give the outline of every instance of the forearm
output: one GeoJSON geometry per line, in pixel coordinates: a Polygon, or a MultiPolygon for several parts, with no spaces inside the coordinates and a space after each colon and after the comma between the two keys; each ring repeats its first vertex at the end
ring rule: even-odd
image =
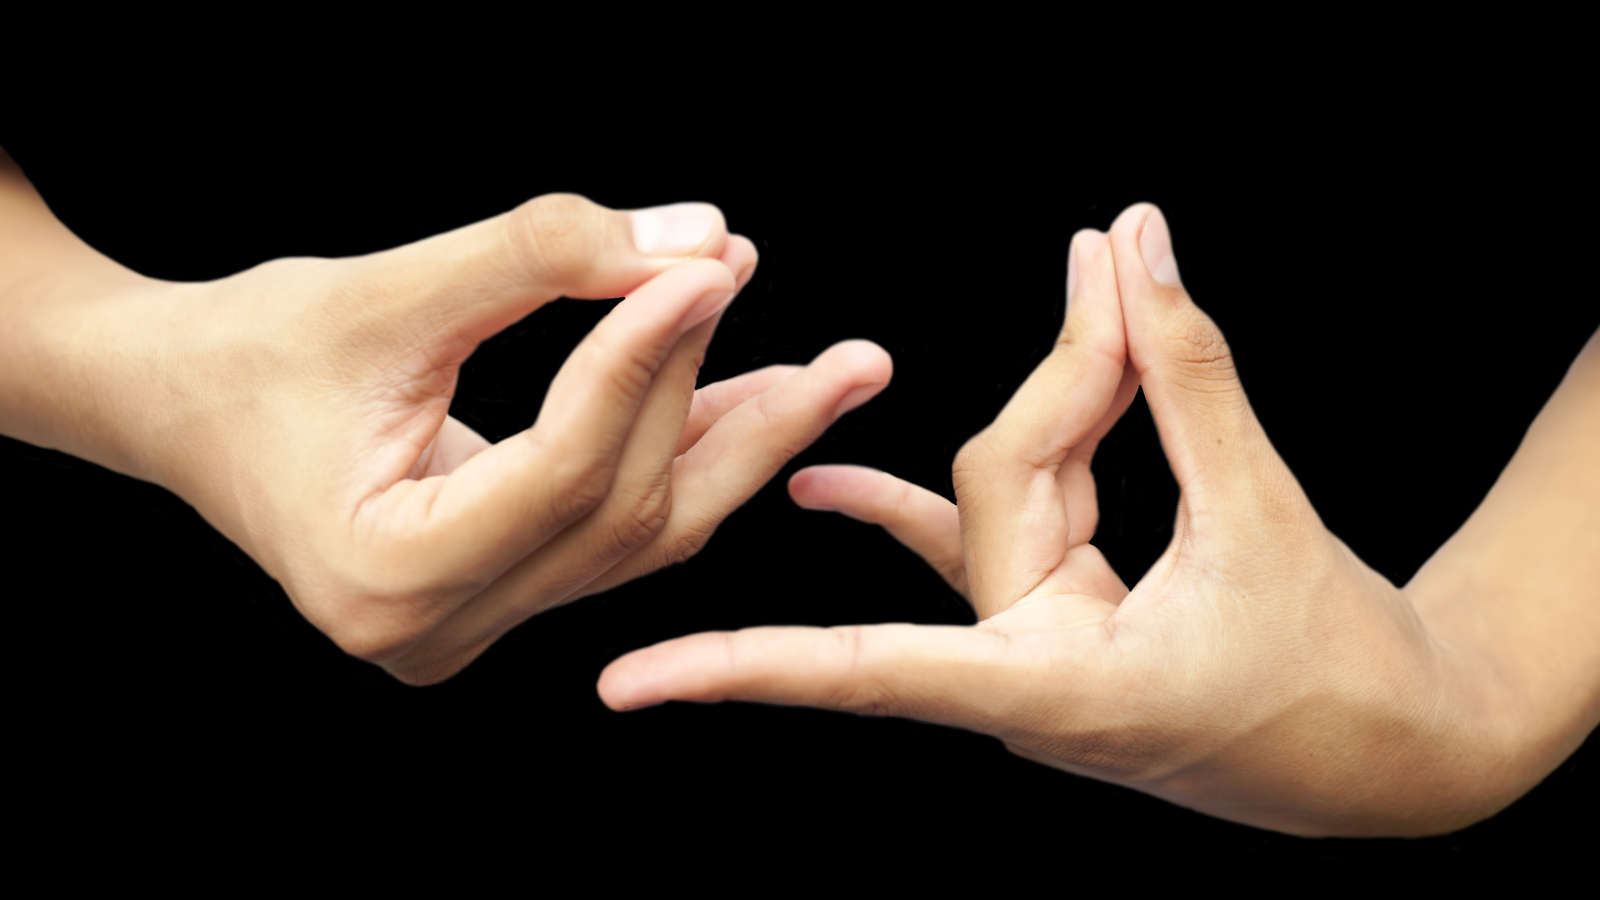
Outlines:
{"type": "Polygon", "coordinates": [[[1544,777],[1576,748],[1600,720],[1600,335],[1591,338],[1561,385],[1530,428],[1514,458],[1473,516],[1405,588],[1445,653],[1462,661],[1476,713],[1485,719],[1485,745],[1501,749],[1508,801],[1544,777]]]}
{"type": "Polygon", "coordinates": [[[0,148],[0,434],[81,456],[130,474],[149,477],[125,433],[126,420],[138,414],[132,394],[142,380],[132,357],[149,357],[145,341],[136,341],[132,314],[140,296],[152,296],[162,285],[132,272],[85,245],[54,216],[15,163],[0,148]]]}

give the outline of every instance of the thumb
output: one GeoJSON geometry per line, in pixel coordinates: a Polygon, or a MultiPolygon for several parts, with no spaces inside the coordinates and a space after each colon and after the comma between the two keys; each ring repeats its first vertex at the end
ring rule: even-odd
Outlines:
{"type": "Polygon", "coordinates": [[[625,296],[654,276],[687,259],[720,255],[728,237],[721,211],[707,203],[685,203],[634,211],[615,211],[573,194],[548,194],[532,200],[507,213],[392,250],[362,258],[355,280],[338,293],[374,328],[389,328],[415,336],[420,322],[439,326],[424,329],[432,337],[445,328],[449,337],[477,344],[557,297],[606,298],[625,296]]]}
{"type": "Polygon", "coordinates": [[[1150,204],[1137,204],[1123,212],[1110,229],[1130,359],[1138,374],[1175,477],[1187,498],[1218,497],[1232,501],[1261,494],[1263,486],[1293,479],[1270,445],[1251,408],[1237,375],[1230,347],[1214,321],[1195,305],[1180,282],[1170,231],[1161,210],[1150,204]]]}

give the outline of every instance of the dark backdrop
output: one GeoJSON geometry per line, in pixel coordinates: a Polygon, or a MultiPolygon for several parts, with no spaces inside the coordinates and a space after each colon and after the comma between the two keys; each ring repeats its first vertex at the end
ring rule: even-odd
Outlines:
{"type": "MultiPolygon", "coordinates": [[[[586,119],[457,108],[453,98],[420,94],[375,107],[362,100],[315,116],[270,102],[202,113],[180,102],[113,98],[102,108],[11,120],[1,138],[68,226],[110,256],[153,277],[213,279],[275,257],[372,252],[498,213],[542,192],[573,191],[622,209],[694,198],[713,202],[762,249],[762,268],[723,322],[702,377],[715,380],[773,362],[804,362],[838,339],[869,337],[895,357],[892,387],[838,424],[735,515],[692,562],[529,621],[446,685],[414,690],[343,654],[299,617],[276,584],[172,494],[55,453],[0,439],[7,480],[11,731],[28,779],[54,798],[39,811],[173,809],[207,822],[286,814],[360,831],[525,833],[547,849],[559,834],[613,828],[612,843],[762,844],[775,853],[905,841],[927,853],[1030,841],[1104,859],[1121,849],[1200,850],[1215,860],[1465,858],[1551,848],[1594,827],[1593,742],[1513,808],[1462,833],[1419,842],[1302,841],[1214,820],[1147,797],[1016,760],[993,739],[922,724],[750,705],[673,705],[623,716],[605,710],[593,690],[601,667],[625,651],[693,631],[778,623],[969,622],[972,614],[915,556],[872,527],[793,507],[782,485],[799,465],[827,462],[872,464],[950,496],[949,462],[1049,349],[1062,314],[1066,246],[1076,228],[1105,228],[1126,204],[1150,199],[1167,212],[1187,286],[1228,335],[1255,410],[1331,529],[1385,575],[1402,584],[1477,505],[1599,318],[1584,236],[1564,217],[1580,202],[1571,136],[1528,122],[1499,122],[1523,137],[1488,145],[1474,113],[1440,110],[1216,123],[1121,122],[1082,131],[1070,114],[864,103],[848,115],[795,102],[697,113],[674,125],[617,125],[613,109],[586,119]]],[[[453,412],[495,440],[530,425],[554,369],[609,305],[558,301],[484,345],[465,367],[453,412]]],[[[1098,544],[1131,584],[1169,541],[1176,491],[1142,399],[1106,441],[1094,466],[1103,506],[1098,544]]]]}

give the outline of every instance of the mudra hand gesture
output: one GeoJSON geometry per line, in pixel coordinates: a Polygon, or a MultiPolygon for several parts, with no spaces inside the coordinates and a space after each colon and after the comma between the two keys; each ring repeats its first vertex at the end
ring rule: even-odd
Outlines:
{"type": "Polygon", "coordinates": [[[91,250],[57,222],[11,160],[0,152],[0,346],[0,400],[0,431],[39,445],[57,448],[172,489],[278,579],[302,613],[344,649],[418,685],[443,680],[470,662],[505,631],[538,612],[693,556],[722,520],[839,416],[881,390],[891,374],[887,354],[866,341],[837,344],[810,366],[771,366],[695,391],[697,373],[718,318],[757,266],[755,246],[728,232],[715,206],[686,204],[629,212],[610,210],[573,195],[540,196],[511,212],[394,250],[351,259],[282,259],[209,283],[175,284],[142,277],[91,250]],[[581,299],[626,296],[564,362],[532,428],[493,445],[448,414],[460,368],[480,342],[563,294],[581,299]]]}
{"type": "Polygon", "coordinates": [[[629,654],[603,672],[599,693],[615,709],[631,709],[671,700],[748,700],[917,718],[996,735],[1021,756],[1074,773],[1120,783],[1217,816],[1288,832],[1323,835],[1422,834],[1450,830],[1487,816],[1526,790],[1576,747],[1594,721],[1600,670],[1594,651],[1543,628],[1540,649],[1511,638],[1535,633],[1508,598],[1538,594],[1539,615],[1595,624],[1593,508],[1600,497],[1600,468],[1585,460],[1600,443],[1600,352],[1591,344],[1482,509],[1404,591],[1370,569],[1325,527],[1251,410],[1221,332],[1184,292],[1162,213],[1145,204],[1128,209],[1106,234],[1083,231],[1072,242],[1066,319],[1056,346],[991,425],[962,448],[953,467],[958,505],[884,473],[856,467],[817,467],[798,472],[789,486],[797,503],[880,524],[926,559],[973,604],[980,622],[971,628],[898,625],[757,629],[689,636],[629,654]],[[1142,385],[1181,493],[1173,542],[1130,591],[1091,543],[1098,510],[1090,462],[1098,444],[1142,385]],[[1572,523],[1571,533],[1527,528],[1529,520],[1572,523]]]}

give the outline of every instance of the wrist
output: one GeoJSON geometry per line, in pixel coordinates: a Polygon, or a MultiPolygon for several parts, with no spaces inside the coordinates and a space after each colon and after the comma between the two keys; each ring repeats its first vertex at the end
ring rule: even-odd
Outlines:
{"type": "Polygon", "coordinates": [[[135,477],[155,481],[141,423],[152,405],[147,396],[156,378],[162,344],[160,330],[169,293],[182,287],[142,277],[94,254],[96,259],[52,265],[0,286],[0,432],[35,445],[68,453],[135,477]]]}
{"type": "Polygon", "coordinates": [[[1475,801],[1477,813],[1454,824],[1461,828],[1494,815],[1527,793],[1572,754],[1594,727],[1596,685],[1581,671],[1574,673],[1545,641],[1531,640],[1506,614],[1517,607],[1517,592],[1498,587],[1489,590],[1482,559],[1454,559],[1444,551],[1428,563],[1406,590],[1427,624],[1436,649],[1441,681],[1445,684],[1461,735],[1458,748],[1441,748],[1439,755],[1468,774],[1459,784],[1459,792],[1475,801]]]}

